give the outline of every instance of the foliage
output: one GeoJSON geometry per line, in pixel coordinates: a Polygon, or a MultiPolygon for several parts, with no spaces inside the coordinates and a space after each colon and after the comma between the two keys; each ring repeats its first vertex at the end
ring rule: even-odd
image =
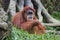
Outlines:
{"type": "Polygon", "coordinates": [[[55,11],[51,14],[55,19],[60,20],[60,12],[55,11]]]}
{"type": "Polygon", "coordinates": [[[50,13],[52,13],[54,11],[60,11],[60,0],[41,0],[41,1],[44,6],[48,11],[50,13]]]}
{"type": "Polygon", "coordinates": [[[30,34],[27,32],[21,29],[21,30],[15,27],[12,27],[11,38],[9,37],[8,36],[6,40],[59,40],[60,39],[60,35],[50,34],[52,33],[47,33],[39,35],[34,34],[30,34]]]}

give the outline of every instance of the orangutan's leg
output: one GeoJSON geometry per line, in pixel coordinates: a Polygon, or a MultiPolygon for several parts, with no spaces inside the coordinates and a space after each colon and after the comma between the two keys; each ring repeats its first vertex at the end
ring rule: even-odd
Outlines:
{"type": "Polygon", "coordinates": [[[45,28],[40,22],[37,26],[41,32],[41,33],[45,33],[45,28]]]}
{"type": "Polygon", "coordinates": [[[38,26],[35,26],[33,29],[33,33],[38,34],[42,34],[41,30],[39,30],[38,26]]]}
{"type": "Polygon", "coordinates": [[[42,29],[37,26],[36,25],[33,29],[33,32],[37,34],[41,34],[45,33],[45,30],[42,29]]]}

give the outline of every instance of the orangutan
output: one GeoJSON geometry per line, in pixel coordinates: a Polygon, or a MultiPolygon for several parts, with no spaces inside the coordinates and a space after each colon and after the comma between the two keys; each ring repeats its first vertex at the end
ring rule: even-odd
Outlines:
{"type": "Polygon", "coordinates": [[[27,31],[31,33],[42,34],[40,33],[45,33],[45,28],[44,27],[38,20],[34,13],[35,13],[35,10],[28,6],[24,7],[23,11],[19,12],[18,12],[12,17],[12,21],[13,25],[15,25],[19,28],[27,31]]]}

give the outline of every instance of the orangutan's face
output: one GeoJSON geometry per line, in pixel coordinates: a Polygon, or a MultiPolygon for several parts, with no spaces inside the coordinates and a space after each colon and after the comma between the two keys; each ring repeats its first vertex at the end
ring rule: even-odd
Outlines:
{"type": "Polygon", "coordinates": [[[33,19],[33,12],[29,10],[26,14],[26,18],[28,21],[32,21],[33,19]]]}
{"type": "Polygon", "coordinates": [[[31,12],[30,11],[27,15],[27,20],[33,20],[33,13],[31,12]]]}

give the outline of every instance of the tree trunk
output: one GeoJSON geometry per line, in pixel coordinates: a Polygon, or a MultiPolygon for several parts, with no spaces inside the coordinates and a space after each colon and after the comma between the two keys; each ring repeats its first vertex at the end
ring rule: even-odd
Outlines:
{"type": "Polygon", "coordinates": [[[42,4],[40,0],[35,0],[38,5],[38,12],[37,13],[39,18],[41,19],[43,19],[39,17],[43,17],[39,15],[41,15],[41,10],[49,22],[56,23],[60,23],[60,21],[57,20],[52,17],[47,11],[42,4]]]}
{"type": "Polygon", "coordinates": [[[2,5],[0,4],[0,40],[3,40],[7,35],[10,35],[11,27],[10,23],[8,22],[8,14],[4,11],[4,9],[2,8],[2,5]],[[2,38],[3,38],[3,39],[2,38]]]}

